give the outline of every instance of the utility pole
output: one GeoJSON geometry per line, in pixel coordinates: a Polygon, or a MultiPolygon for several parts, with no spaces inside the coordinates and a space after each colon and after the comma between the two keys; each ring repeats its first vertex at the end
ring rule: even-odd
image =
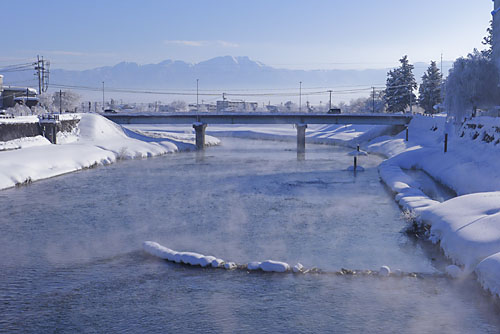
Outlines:
{"type": "Polygon", "coordinates": [[[375,87],[372,87],[372,112],[375,113],[375,87]]]}
{"type": "Polygon", "coordinates": [[[197,95],[197,112],[199,112],[199,79],[196,79],[197,95]]]}
{"type": "Polygon", "coordinates": [[[59,113],[62,114],[62,90],[60,90],[59,95],[60,104],[59,113]]]}
{"type": "Polygon", "coordinates": [[[49,84],[49,76],[50,70],[49,72],[50,63],[49,61],[45,61],[42,55],[42,61],[41,59],[42,65],[42,90],[43,92],[47,92],[49,84]]]}
{"type": "MultiPolygon", "coordinates": [[[[38,79],[39,89],[38,94],[41,94],[42,92],[42,83],[40,63],[40,58],[38,54],[37,56],[37,65],[36,67],[38,79]]],[[[42,63],[43,65],[43,62],[42,63]]]]}
{"type": "MultiPolygon", "coordinates": [[[[42,83],[42,91],[45,92],[46,92],[48,84],[46,86],[45,81],[45,66],[43,56],[42,57],[42,61],[41,59],[42,65],[41,79],[42,83]]],[[[41,95],[41,92],[40,93],[41,95]]]]}
{"type": "Polygon", "coordinates": [[[441,53],[441,65],[440,63],[441,67],[441,76],[443,76],[443,53],[441,53]]]}
{"type": "Polygon", "coordinates": [[[104,107],[105,99],[105,94],[104,81],[102,81],[102,89],[103,99],[102,106],[102,110],[104,113],[105,105],[104,107]]]}
{"type": "Polygon", "coordinates": [[[332,90],[327,91],[329,92],[329,110],[333,109],[332,108],[332,90]]]}
{"type": "Polygon", "coordinates": [[[302,81],[300,81],[299,84],[299,112],[301,112],[301,91],[302,81]]]}

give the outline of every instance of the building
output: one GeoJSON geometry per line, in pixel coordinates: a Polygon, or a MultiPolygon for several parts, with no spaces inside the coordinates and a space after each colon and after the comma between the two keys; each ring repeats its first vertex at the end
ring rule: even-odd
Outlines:
{"type": "Polygon", "coordinates": [[[202,103],[200,104],[190,104],[189,103],[188,108],[190,112],[210,112],[208,113],[216,112],[217,108],[215,104],[202,103]]]}
{"type": "Polygon", "coordinates": [[[23,104],[29,107],[32,107],[38,104],[38,94],[36,89],[25,87],[7,86],[3,86],[2,96],[2,100],[1,104],[3,108],[8,108],[12,107],[16,104],[23,104]]]}
{"type": "Polygon", "coordinates": [[[217,112],[252,112],[256,111],[258,107],[258,103],[256,102],[234,101],[225,100],[221,101],[217,101],[216,108],[217,112]]]}

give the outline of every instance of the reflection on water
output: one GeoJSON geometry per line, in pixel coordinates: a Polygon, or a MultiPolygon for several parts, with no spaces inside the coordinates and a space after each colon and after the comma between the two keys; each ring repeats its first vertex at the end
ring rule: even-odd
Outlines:
{"type": "Polygon", "coordinates": [[[334,271],[342,268],[377,269],[383,265],[409,272],[433,273],[442,270],[438,255],[405,236],[399,209],[379,181],[376,166],[381,162],[379,157],[363,157],[360,162],[367,171],[355,174],[344,170],[353,163],[345,148],[308,145],[305,161],[297,161],[293,143],[225,139],[221,147],[207,149],[205,153],[194,152],[138,161],[129,161],[60,177],[0,193],[0,253],[0,332],[21,333],[129,332],[134,333],[198,332],[295,333],[312,332],[363,333],[397,332],[416,333],[499,332],[496,310],[473,281],[458,282],[439,277],[433,279],[360,277],[321,275],[287,275],[191,268],[162,261],[141,252],[143,240],[154,240],[172,249],[194,251],[242,263],[271,259],[334,271]]]}

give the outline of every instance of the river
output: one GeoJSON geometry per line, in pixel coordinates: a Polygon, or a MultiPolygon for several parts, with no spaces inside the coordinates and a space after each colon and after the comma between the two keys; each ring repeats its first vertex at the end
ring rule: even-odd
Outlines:
{"type": "Polygon", "coordinates": [[[377,167],[382,158],[375,156],[361,157],[359,162],[367,171],[354,174],[345,170],[352,162],[348,149],[334,146],[308,145],[305,161],[296,160],[295,143],[223,138],[222,146],[209,148],[203,153],[191,152],[141,160],[122,161],[112,165],[83,171],[0,192],[0,333],[163,333],[186,332],[226,333],[318,333],[322,332],[351,333],[403,332],[408,333],[500,333],[499,311],[473,280],[454,281],[438,275],[448,263],[433,246],[412,239],[404,233],[405,222],[392,195],[379,180],[377,167]],[[152,240],[178,251],[193,251],[241,263],[271,259],[332,271],[341,269],[377,269],[383,265],[409,272],[431,274],[422,278],[391,278],[323,275],[274,274],[195,268],[162,261],[143,252],[140,245],[146,240],[152,240]]]}

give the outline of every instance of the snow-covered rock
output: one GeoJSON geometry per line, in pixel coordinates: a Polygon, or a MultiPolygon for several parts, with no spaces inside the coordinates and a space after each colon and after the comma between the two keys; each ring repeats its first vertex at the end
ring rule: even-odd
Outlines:
{"type": "Polygon", "coordinates": [[[257,262],[255,261],[253,262],[249,262],[247,266],[248,270],[253,270],[251,271],[258,270],[260,269],[261,262],[257,262]]]}
{"type": "Polygon", "coordinates": [[[263,262],[262,262],[260,266],[261,270],[265,271],[266,272],[277,272],[282,273],[290,270],[290,266],[286,263],[277,261],[268,260],[263,262]]]}
{"type": "Polygon", "coordinates": [[[214,268],[218,268],[224,265],[224,261],[221,259],[217,258],[213,260],[212,259],[211,266],[214,268]]]}
{"type": "Polygon", "coordinates": [[[228,262],[224,264],[224,269],[229,270],[233,270],[237,268],[237,264],[233,262],[228,262]]]}
{"type": "Polygon", "coordinates": [[[304,267],[301,263],[297,263],[292,269],[293,272],[296,273],[300,273],[304,272],[305,268],[304,267]]]}
{"type": "Polygon", "coordinates": [[[211,266],[212,262],[217,259],[216,258],[212,256],[203,256],[200,260],[199,262],[200,266],[204,267],[211,266]]]}
{"type": "Polygon", "coordinates": [[[383,277],[386,277],[390,275],[391,273],[391,271],[389,267],[387,266],[382,266],[379,270],[379,275],[383,277]]]}

